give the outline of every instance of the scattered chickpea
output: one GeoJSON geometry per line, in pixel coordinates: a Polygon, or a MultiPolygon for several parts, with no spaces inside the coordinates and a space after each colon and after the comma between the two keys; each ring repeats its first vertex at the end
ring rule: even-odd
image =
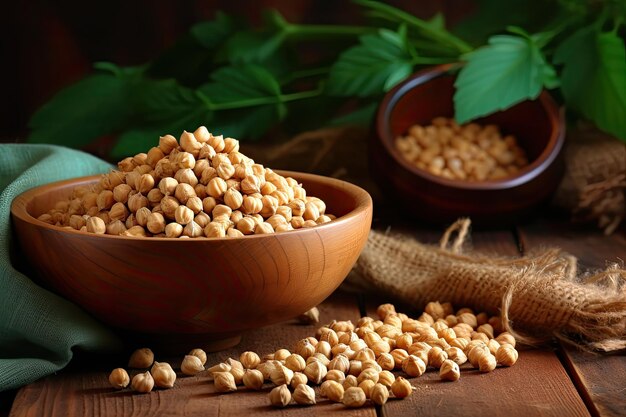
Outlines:
{"type": "Polygon", "coordinates": [[[160,388],[172,388],[176,380],[176,374],[170,364],[165,362],[157,362],[155,361],[152,367],[150,372],[153,378],[155,385],[160,388]]]}
{"type": "Polygon", "coordinates": [[[366,398],[365,392],[359,387],[351,387],[346,389],[344,393],[342,402],[346,406],[350,408],[357,408],[362,406],[365,404],[366,398]]]}
{"type": "Polygon", "coordinates": [[[237,390],[235,379],[231,373],[227,372],[216,372],[213,374],[214,378],[214,383],[215,389],[219,392],[231,392],[237,390]]]}
{"type": "Polygon", "coordinates": [[[141,348],[134,351],[131,355],[129,359],[128,366],[130,368],[142,369],[149,368],[153,364],[154,360],[154,354],[151,349],[147,348],[141,348]]]}
{"type": "Polygon", "coordinates": [[[186,355],[183,360],[181,364],[181,371],[186,375],[194,375],[202,371],[204,371],[204,367],[201,360],[198,356],[192,355],[186,355]]]}
{"type": "MultiPolygon", "coordinates": [[[[437,369],[442,380],[455,381],[460,378],[460,365],[468,361],[482,372],[492,372],[497,365],[513,366],[519,357],[514,347],[515,340],[510,333],[500,332],[501,326],[491,326],[498,321],[482,313],[475,314],[468,308],[461,309],[455,313],[449,303],[432,302],[427,305],[429,312],[425,312],[416,320],[396,311],[392,304],[381,305],[376,312],[383,320],[364,317],[355,322],[335,320],[317,329],[316,333],[295,343],[292,351],[282,348],[261,357],[255,351],[242,352],[238,359],[231,358],[207,368],[208,378],[213,379],[216,392],[237,391],[237,386],[242,384],[250,390],[261,390],[268,379],[277,386],[269,394],[270,404],[285,408],[293,399],[299,405],[312,405],[316,403],[315,392],[310,385],[321,385],[319,394],[335,402],[342,402],[348,407],[362,407],[369,398],[373,404],[384,405],[391,394],[400,399],[409,396],[416,389],[402,376],[396,376],[390,371],[401,369],[405,376],[420,377],[429,366],[437,369]],[[471,339],[470,335],[482,335],[471,339]]],[[[149,348],[135,350],[128,366],[145,369],[152,365],[151,371],[136,375],[130,382],[132,389],[139,392],[150,392],[155,385],[160,388],[172,388],[176,379],[176,374],[168,363],[154,361],[154,355],[149,348]]],[[[204,370],[207,354],[201,349],[193,349],[182,361],[181,370],[184,374],[194,375],[204,370]]],[[[129,385],[128,372],[118,367],[109,374],[109,383],[118,390],[129,385]]],[[[213,215],[226,215],[230,208],[224,205],[215,205],[213,215]]]]}
{"type": "Polygon", "coordinates": [[[409,381],[402,377],[398,377],[393,383],[391,387],[391,390],[396,398],[404,398],[408,396],[412,393],[413,389],[409,381]]]}
{"type": "Polygon", "coordinates": [[[264,378],[263,374],[259,370],[253,369],[247,369],[243,375],[242,381],[245,387],[251,389],[256,390],[260,390],[262,387],[264,382],[264,378]]]}
{"type": "Polygon", "coordinates": [[[154,380],[149,371],[144,373],[140,373],[134,376],[131,383],[131,388],[135,391],[141,393],[147,393],[153,390],[154,384],[154,380]]]}
{"type": "Polygon", "coordinates": [[[291,393],[286,385],[283,384],[275,388],[270,391],[269,396],[270,404],[277,407],[283,407],[287,406],[290,402],[292,397],[291,393]]]}
{"type": "Polygon", "coordinates": [[[122,368],[115,368],[110,374],[108,378],[109,382],[114,388],[121,389],[126,387],[130,384],[130,379],[128,374],[126,370],[122,368]]]}
{"type": "Polygon", "coordinates": [[[451,381],[457,381],[460,377],[460,372],[459,365],[455,362],[447,358],[443,363],[440,368],[439,374],[441,379],[451,381]]]}
{"type": "Polygon", "coordinates": [[[309,386],[305,384],[299,384],[294,390],[292,397],[297,404],[304,405],[312,405],[316,404],[315,391],[309,386]]]}

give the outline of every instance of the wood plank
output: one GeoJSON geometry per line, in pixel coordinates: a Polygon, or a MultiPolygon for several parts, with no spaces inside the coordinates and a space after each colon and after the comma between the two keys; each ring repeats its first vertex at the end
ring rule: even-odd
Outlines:
{"type": "MultiPolygon", "coordinates": [[[[592,227],[576,226],[566,222],[552,219],[550,222],[538,221],[520,227],[520,236],[527,251],[548,245],[562,248],[579,259],[579,269],[583,272],[602,269],[610,262],[619,262],[623,264],[626,254],[626,237],[623,229],[608,237],[603,235],[599,230],[592,227]]],[[[593,416],[623,416],[626,412],[626,352],[619,352],[608,355],[595,355],[582,352],[568,346],[562,346],[562,359],[593,416]]]]}
{"type": "Polygon", "coordinates": [[[411,384],[417,388],[414,394],[403,400],[390,401],[383,408],[383,416],[434,416],[462,415],[468,417],[479,417],[490,416],[494,417],[535,416],[539,415],[559,417],[578,416],[588,416],[589,414],[558,359],[551,350],[524,350],[515,366],[508,368],[499,368],[487,375],[463,365],[460,379],[456,382],[444,382],[439,379],[438,372],[431,369],[420,377],[410,379],[411,384]]]}
{"type": "MultiPolygon", "coordinates": [[[[437,417],[449,415],[478,416],[532,416],[536,415],[560,417],[573,416],[589,416],[588,411],[553,349],[548,347],[542,349],[522,350],[517,364],[510,368],[498,368],[493,373],[483,374],[474,369],[468,364],[462,366],[461,379],[454,383],[440,381],[438,371],[430,368],[421,377],[408,379],[416,389],[413,395],[403,400],[390,400],[381,410],[382,416],[395,417],[420,415],[437,417]]],[[[477,251],[498,256],[519,256],[517,244],[512,231],[490,230],[477,228],[472,232],[470,248],[477,251]]],[[[440,234],[433,230],[421,230],[416,234],[419,240],[426,243],[438,243],[440,234]]],[[[376,305],[374,300],[368,299],[367,312],[374,317],[376,305]]]]}
{"type": "MultiPolygon", "coordinates": [[[[268,405],[267,394],[272,387],[268,382],[260,392],[251,392],[243,388],[235,393],[225,394],[216,393],[205,372],[192,377],[179,374],[174,389],[154,391],[148,394],[135,394],[128,390],[114,391],[107,382],[108,371],[117,365],[108,362],[104,368],[97,363],[85,364],[87,370],[70,369],[22,388],[17,394],[10,417],[132,416],[155,415],[200,416],[235,416],[273,413],[285,416],[324,416],[344,409],[343,405],[324,401],[313,407],[301,407],[293,405],[279,411],[268,405]]],[[[317,326],[297,324],[293,321],[258,329],[245,334],[240,344],[233,348],[208,355],[208,364],[214,364],[231,357],[238,358],[240,353],[247,350],[253,350],[261,354],[271,353],[282,347],[291,348],[297,340],[313,335],[317,326]]],[[[329,322],[333,319],[358,320],[360,315],[353,295],[335,294],[320,306],[320,323],[329,322]]],[[[377,415],[373,406],[359,410],[345,410],[343,415],[371,417],[377,415]]],[[[175,368],[180,364],[180,357],[170,361],[175,368]]]]}

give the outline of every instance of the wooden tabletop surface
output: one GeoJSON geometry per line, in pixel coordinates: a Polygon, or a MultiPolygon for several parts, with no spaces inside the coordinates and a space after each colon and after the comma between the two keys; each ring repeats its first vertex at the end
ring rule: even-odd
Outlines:
{"type": "MultiPolygon", "coordinates": [[[[521,350],[517,364],[509,368],[498,368],[492,373],[480,373],[466,365],[462,366],[461,379],[454,383],[440,381],[437,371],[429,370],[421,377],[409,379],[416,390],[409,398],[402,400],[392,399],[381,408],[368,403],[361,409],[347,409],[341,404],[329,402],[318,395],[318,405],[308,407],[291,405],[284,409],[276,409],[269,406],[267,394],[273,385],[267,383],[262,391],[256,392],[244,389],[228,394],[217,394],[206,373],[191,377],[179,376],[173,389],[154,391],[146,395],[133,394],[130,390],[116,391],[110,387],[107,380],[108,373],[113,367],[124,366],[126,359],[119,357],[78,356],[67,369],[18,390],[9,417],[128,416],[238,416],[242,415],[295,416],[322,416],[329,415],[358,416],[526,416],[626,416],[626,354],[622,352],[602,355],[583,353],[555,343],[539,348],[521,350]]],[[[472,240],[473,249],[503,255],[518,256],[543,246],[558,246],[578,257],[582,269],[604,268],[608,262],[626,259],[626,239],[622,230],[607,238],[594,228],[584,228],[560,221],[536,220],[527,224],[509,229],[488,231],[474,228],[472,240]]],[[[239,346],[210,355],[207,364],[214,364],[251,349],[262,354],[274,352],[279,348],[291,348],[298,339],[314,335],[316,326],[299,324],[294,320],[247,332],[239,346]]],[[[364,315],[373,316],[377,304],[394,300],[338,291],[320,305],[320,325],[334,319],[357,320],[364,315]]],[[[424,242],[436,242],[440,232],[417,227],[414,235],[424,242]]],[[[174,366],[180,365],[180,358],[168,358],[174,366]]]]}

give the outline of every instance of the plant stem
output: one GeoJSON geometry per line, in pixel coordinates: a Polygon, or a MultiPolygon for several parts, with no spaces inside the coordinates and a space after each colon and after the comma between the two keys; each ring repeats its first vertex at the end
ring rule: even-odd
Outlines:
{"type": "Polygon", "coordinates": [[[380,16],[392,21],[400,21],[412,26],[422,31],[424,35],[443,44],[451,46],[458,50],[460,54],[466,53],[472,51],[472,47],[464,41],[446,30],[435,28],[429,23],[410,14],[404,11],[388,5],[374,1],[364,0],[355,0],[355,3],[379,12],[380,16]]]}
{"type": "Polygon", "coordinates": [[[238,100],[230,102],[218,103],[213,103],[202,93],[198,93],[202,100],[209,109],[213,111],[226,110],[230,110],[271,104],[284,103],[304,99],[316,97],[322,94],[322,88],[320,87],[314,90],[310,90],[277,96],[272,96],[260,97],[238,100]]]}
{"type": "Polygon", "coordinates": [[[297,79],[312,77],[323,75],[325,75],[329,72],[331,67],[327,66],[328,67],[322,67],[306,69],[295,71],[291,73],[281,81],[281,85],[291,82],[297,79]]]}
{"type": "Polygon", "coordinates": [[[284,27],[285,33],[291,38],[301,40],[312,39],[317,40],[324,37],[328,38],[345,37],[353,37],[375,32],[378,29],[371,27],[341,25],[321,25],[289,24],[284,27]]]}
{"type": "Polygon", "coordinates": [[[454,58],[438,57],[426,57],[418,56],[411,61],[413,65],[433,65],[440,64],[449,63],[457,61],[458,60],[454,58]]]}

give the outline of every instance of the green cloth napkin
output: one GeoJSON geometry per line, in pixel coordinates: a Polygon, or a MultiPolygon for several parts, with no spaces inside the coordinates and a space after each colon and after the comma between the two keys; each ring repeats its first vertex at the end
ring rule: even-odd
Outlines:
{"type": "Polygon", "coordinates": [[[72,348],[77,347],[91,351],[113,351],[122,347],[116,336],[74,304],[36,285],[26,276],[16,270],[11,263],[9,252],[10,248],[18,249],[11,230],[10,207],[14,197],[31,188],[50,182],[107,172],[112,167],[108,163],[82,152],[61,147],[48,145],[0,144],[0,363],[0,391],[19,387],[55,372],[66,366],[72,358],[72,348]]]}

